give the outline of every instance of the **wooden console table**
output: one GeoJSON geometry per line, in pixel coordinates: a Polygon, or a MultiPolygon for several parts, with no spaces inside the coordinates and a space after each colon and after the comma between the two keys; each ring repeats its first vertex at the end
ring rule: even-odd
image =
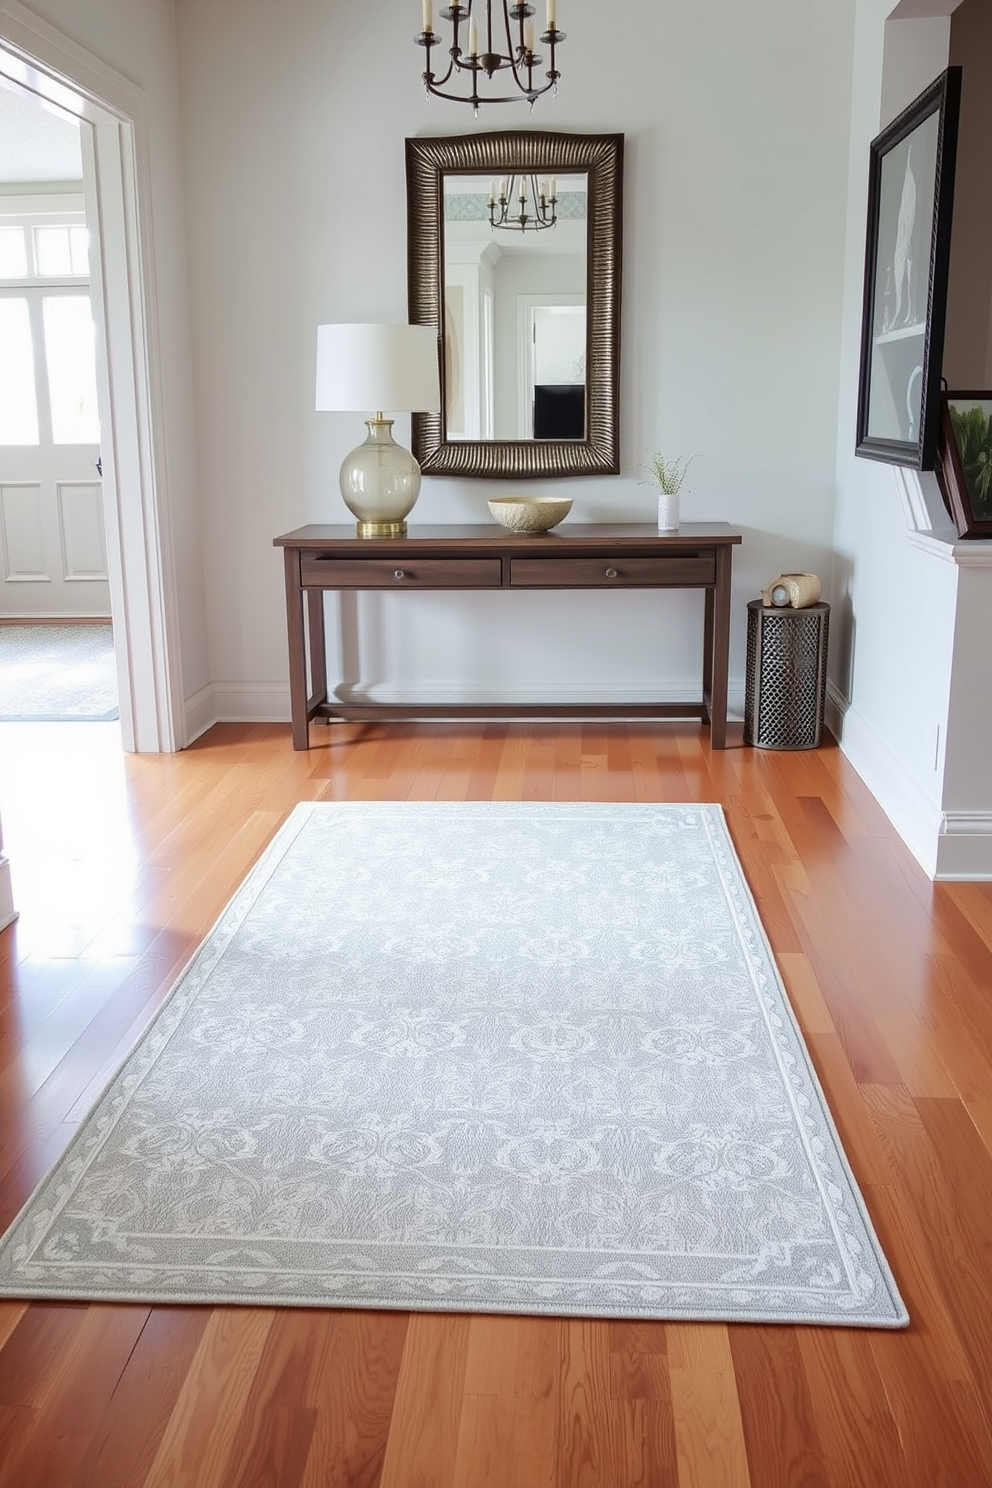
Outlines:
{"type": "Polygon", "coordinates": [[[726,748],[726,726],[732,551],[742,535],[723,522],[683,524],[676,533],[662,534],[649,524],[568,524],[544,535],[517,534],[494,525],[412,527],[406,537],[358,539],[353,526],[307,526],[273,539],[284,550],[293,746],[297,751],[309,748],[309,720],[346,720],[496,717],[521,718],[584,717],[699,718],[709,723],[712,748],[726,748]],[[328,700],[323,597],[324,591],[501,589],[599,590],[633,588],[704,589],[705,595],[701,702],[642,704],[520,706],[503,704],[400,706],[328,700]]]}

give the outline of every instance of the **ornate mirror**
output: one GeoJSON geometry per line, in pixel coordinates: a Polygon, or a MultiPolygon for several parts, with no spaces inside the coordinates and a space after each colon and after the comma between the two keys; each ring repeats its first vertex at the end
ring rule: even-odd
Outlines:
{"type": "Polygon", "coordinates": [[[615,474],[619,469],[619,368],[623,136],[508,131],[406,141],[409,316],[411,323],[436,326],[443,348],[441,363],[442,412],[412,416],[412,448],[425,474],[491,478],[615,474]]]}

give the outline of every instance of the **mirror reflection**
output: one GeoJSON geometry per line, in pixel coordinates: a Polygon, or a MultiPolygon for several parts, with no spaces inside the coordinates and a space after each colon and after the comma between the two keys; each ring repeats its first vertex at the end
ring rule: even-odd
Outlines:
{"type": "Polygon", "coordinates": [[[444,351],[445,421],[448,440],[583,440],[586,436],[586,355],[588,172],[556,176],[522,172],[493,176],[445,172],[443,178],[444,351]]]}

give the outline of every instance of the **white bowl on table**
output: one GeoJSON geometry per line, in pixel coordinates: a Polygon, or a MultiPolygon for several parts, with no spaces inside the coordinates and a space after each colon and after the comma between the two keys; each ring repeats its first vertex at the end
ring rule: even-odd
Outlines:
{"type": "Polygon", "coordinates": [[[572,505],[572,498],[549,496],[505,496],[488,499],[488,507],[495,521],[513,531],[524,533],[540,533],[548,531],[562,521],[568,514],[572,505]]]}

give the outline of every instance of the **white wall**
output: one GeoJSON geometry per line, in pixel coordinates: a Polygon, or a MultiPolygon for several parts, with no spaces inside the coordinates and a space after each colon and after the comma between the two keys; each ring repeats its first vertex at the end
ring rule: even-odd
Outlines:
{"type": "MultiPolygon", "coordinates": [[[[869,144],[872,138],[948,64],[948,15],[886,19],[892,0],[859,0],[853,104],[837,470],[836,556],[831,588],[834,610],[830,669],[833,725],[842,737],[842,747],[927,871],[936,876],[992,875],[992,790],[984,757],[992,721],[988,653],[976,629],[992,598],[989,544],[958,544],[930,473],[920,478],[887,465],[854,457],[869,144]]],[[[956,0],[931,0],[930,11],[953,11],[956,0]]]]}
{"type": "Polygon", "coordinates": [[[146,289],[147,315],[154,328],[158,362],[160,406],[155,409],[165,478],[160,494],[173,550],[179,614],[179,641],[184,694],[189,698],[208,683],[206,632],[191,380],[184,210],[181,177],[175,0],[32,0],[23,8],[140,87],[145,93],[148,111],[147,138],[139,141],[139,149],[147,149],[149,194],[140,209],[140,227],[150,245],[154,268],[146,289]]]}
{"type": "MultiPolygon", "coordinates": [[[[742,692],[745,602],[784,568],[827,572],[831,542],[855,0],[713,0],[704,6],[655,0],[625,10],[624,45],[604,60],[604,26],[619,34],[600,4],[568,0],[559,97],[482,114],[424,97],[410,17],[402,6],[336,5],[323,0],[178,0],[201,487],[215,705],[222,716],[288,716],[282,568],[271,538],[304,522],[349,520],[336,487],[340,459],[365,434],[358,417],[312,413],[315,326],[323,320],[406,319],[404,136],[514,127],[625,133],[627,142],[622,380],[622,457],[628,470],[655,448],[696,456],[682,517],[726,519],[746,531],[736,559],[732,686],[742,692]]],[[[696,597],[497,595],[407,595],[400,610],[386,596],[360,601],[368,626],[350,680],[420,695],[635,697],[680,694],[700,672],[696,597]]],[[[631,473],[567,482],[576,520],[654,518],[654,495],[631,473]]],[[[416,521],[484,520],[492,482],[428,479],[414,514],[416,521]]]]}

